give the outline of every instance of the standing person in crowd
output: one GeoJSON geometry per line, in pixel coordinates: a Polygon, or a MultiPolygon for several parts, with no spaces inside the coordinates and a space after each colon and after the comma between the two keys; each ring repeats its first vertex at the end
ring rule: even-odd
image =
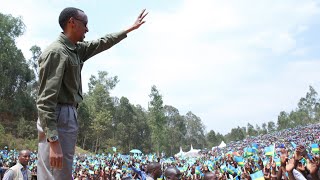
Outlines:
{"type": "Polygon", "coordinates": [[[107,35],[96,40],[88,42],[84,42],[85,35],[89,30],[87,25],[88,21],[88,16],[81,10],[73,7],[69,7],[62,10],[59,17],[59,24],[63,31],[59,36],[57,40],[50,45],[41,55],[38,61],[39,65],[39,83],[40,85],[38,95],[37,104],[39,119],[38,117],[37,127],[39,136],[37,174],[40,180],[46,180],[55,179],[57,180],[72,179],[72,166],[78,130],[77,115],[77,108],[79,104],[83,99],[82,94],[81,71],[84,62],[93,56],[111,47],[127,37],[128,33],[138,28],[145,23],[144,19],[147,13],[143,10],[133,25],[126,29],[117,33],[107,35]]]}
{"type": "Polygon", "coordinates": [[[147,167],[147,175],[146,180],[156,180],[156,179],[161,177],[162,173],[161,166],[161,164],[157,162],[152,162],[148,164],[147,167]]]}
{"type": "Polygon", "coordinates": [[[211,172],[207,172],[206,174],[205,172],[204,179],[205,180],[217,180],[218,178],[215,173],[211,172]]]}
{"type": "Polygon", "coordinates": [[[4,175],[3,180],[31,180],[31,172],[28,168],[27,166],[29,162],[30,158],[30,151],[28,150],[21,150],[19,153],[18,160],[17,164],[8,169],[4,175]]]}
{"type": "Polygon", "coordinates": [[[175,167],[170,166],[172,167],[167,167],[164,173],[165,178],[168,180],[177,180],[181,179],[181,174],[180,170],[175,167]]]}

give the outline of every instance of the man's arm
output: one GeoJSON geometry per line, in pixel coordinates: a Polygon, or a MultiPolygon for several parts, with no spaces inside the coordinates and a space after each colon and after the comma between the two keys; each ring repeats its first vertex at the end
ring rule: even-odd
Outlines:
{"type": "MultiPolygon", "coordinates": [[[[46,136],[46,139],[50,138],[54,136],[58,136],[56,118],[56,109],[58,96],[62,82],[63,76],[64,74],[66,57],[62,53],[52,51],[47,54],[39,61],[40,71],[40,79],[39,77],[40,84],[38,98],[37,103],[38,113],[40,121],[41,126],[46,136]]],[[[62,167],[62,161],[63,157],[61,147],[59,141],[54,142],[50,142],[49,162],[51,167],[61,169],[62,167]]]]}
{"type": "Polygon", "coordinates": [[[37,103],[38,113],[40,121],[40,124],[47,138],[58,135],[56,119],[57,119],[55,111],[56,109],[58,96],[62,82],[63,77],[65,68],[65,61],[66,57],[63,57],[62,53],[51,51],[41,57],[39,61],[39,89],[37,103]]]}
{"type": "Polygon", "coordinates": [[[146,180],[146,175],[140,170],[135,168],[133,164],[132,167],[131,167],[134,172],[139,175],[142,180],[146,180]]]}
{"type": "Polygon", "coordinates": [[[295,159],[293,158],[289,160],[286,166],[286,170],[288,174],[290,180],[295,180],[295,176],[294,176],[293,172],[295,165],[295,159]]]}
{"type": "Polygon", "coordinates": [[[78,53],[80,58],[83,62],[97,54],[106,50],[110,48],[121,41],[122,40],[127,37],[126,32],[124,31],[123,31],[116,33],[108,34],[96,40],[85,42],[78,42],[77,44],[79,48],[78,49],[78,53]]]}
{"type": "Polygon", "coordinates": [[[101,52],[110,48],[121,41],[122,40],[127,37],[127,34],[134,30],[138,29],[141,25],[145,23],[144,18],[149,13],[145,13],[145,8],[139,15],[133,25],[132,25],[124,30],[117,33],[109,34],[108,34],[101,38],[93,41],[85,42],[79,42],[78,44],[79,48],[78,52],[81,60],[84,61],[101,52]]]}
{"type": "Polygon", "coordinates": [[[134,166],[134,165],[131,167],[134,172],[140,176],[142,176],[141,170],[136,169],[134,166]]]}

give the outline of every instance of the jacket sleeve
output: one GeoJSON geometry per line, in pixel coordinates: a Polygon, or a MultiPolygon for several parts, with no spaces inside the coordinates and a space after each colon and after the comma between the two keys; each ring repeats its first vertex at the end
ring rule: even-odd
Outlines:
{"type": "Polygon", "coordinates": [[[45,133],[47,138],[51,137],[58,134],[57,129],[57,119],[55,111],[57,104],[58,95],[60,90],[65,69],[65,63],[67,58],[68,57],[61,53],[52,51],[42,57],[40,57],[39,62],[39,89],[37,102],[38,114],[40,121],[41,126],[45,133]]]}
{"type": "Polygon", "coordinates": [[[77,45],[79,46],[78,51],[80,59],[84,62],[85,61],[95,55],[110,48],[121,41],[122,40],[127,37],[126,33],[125,31],[121,31],[121,32],[110,34],[105,35],[105,36],[93,41],[83,42],[79,42],[77,45]]]}

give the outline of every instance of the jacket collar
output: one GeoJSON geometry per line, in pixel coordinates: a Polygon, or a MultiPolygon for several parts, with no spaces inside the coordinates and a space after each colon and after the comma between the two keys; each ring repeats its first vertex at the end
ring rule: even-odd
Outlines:
{"type": "MultiPolygon", "coordinates": [[[[19,169],[24,169],[23,165],[18,161],[16,165],[17,165],[19,169]]],[[[26,169],[27,169],[27,168],[26,167],[26,169]]]]}
{"type": "Polygon", "coordinates": [[[63,32],[62,32],[59,37],[58,40],[64,44],[66,45],[66,47],[72,51],[75,51],[77,48],[77,46],[70,41],[63,32]]]}

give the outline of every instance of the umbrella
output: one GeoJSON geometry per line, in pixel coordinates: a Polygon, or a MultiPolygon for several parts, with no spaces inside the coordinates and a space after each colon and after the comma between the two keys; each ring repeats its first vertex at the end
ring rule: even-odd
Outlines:
{"type": "Polygon", "coordinates": [[[137,149],[133,149],[129,152],[132,153],[136,153],[140,154],[143,153],[139,150],[137,149]]]}

